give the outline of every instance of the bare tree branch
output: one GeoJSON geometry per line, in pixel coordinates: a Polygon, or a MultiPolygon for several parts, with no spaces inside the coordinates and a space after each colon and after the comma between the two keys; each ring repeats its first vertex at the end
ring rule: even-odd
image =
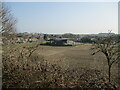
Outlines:
{"type": "Polygon", "coordinates": [[[94,55],[99,52],[102,52],[106,57],[108,64],[107,62],[109,69],[109,83],[110,81],[111,72],[111,68],[113,64],[113,63],[118,62],[116,61],[120,60],[120,50],[118,50],[119,48],[119,42],[113,38],[115,37],[111,35],[111,31],[107,34],[109,35],[105,37],[101,37],[97,39],[96,38],[96,43],[92,46],[95,46],[90,50],[94,50],[95,51],[91,54],[94,55]]]}
{"type": "Polygon", "coordinates": [[[17,33],[16,32],[15,23],[16,25],[16,20],[11,13],[10,9],[7,7],[6,7],[4,3],[1,4],[0,15],[0,19],[2,23],[1,22],[2,26],[0,28],[0,34],[2,34],[3,39],[2,37],[3,40],[3,44],[5,40],[6,41],[11,38],[12,38],[13,34],[17,33]]]}

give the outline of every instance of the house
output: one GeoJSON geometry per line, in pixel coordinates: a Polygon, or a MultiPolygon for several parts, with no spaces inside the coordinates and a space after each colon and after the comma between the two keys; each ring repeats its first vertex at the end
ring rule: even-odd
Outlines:
{"type": "Polygon", "coordinates": [[[44,34],[34,33],[36,34],[30,33],[18,33],[16,36],[18,37],[14,38],[14,41],[17,43],[25,43],[30,42],[43,41],[44,39],[44,34]]]}

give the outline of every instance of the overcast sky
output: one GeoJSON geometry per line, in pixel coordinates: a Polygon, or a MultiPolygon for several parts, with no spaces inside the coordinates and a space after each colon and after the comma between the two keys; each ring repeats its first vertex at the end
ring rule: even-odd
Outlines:
{"type": "Polygon", "coordinates": [[[118,3],[116,2],[8,2],[10,3],[6,3],[9,8],[10,6],[11,11],[17,19],[17,28],[19,32],[30,32],[49,33],[56,33],[60,34],[65,33],[86,34],[104,33],[108,32],[108,30],[112,30],[112,32],[117,33],[118,33],[118,3]]]}

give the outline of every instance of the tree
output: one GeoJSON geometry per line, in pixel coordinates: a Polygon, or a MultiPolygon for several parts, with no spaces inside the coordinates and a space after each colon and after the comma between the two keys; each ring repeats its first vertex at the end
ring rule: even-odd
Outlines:
{"type": "Polygon", "coordinates": [[[113,64],[113,63],[117,62],[117,64],[119,59],[120,61],[120,52],[119,47],[120,45],[119,40],[115,40],[114,37],[116,36],[110,35],[110,34],[109,32],[108,36],[105,37],[101,37],[97,38],[96,42],[93,46],[92,49],[95,51],[91,54],[94,55],[99,52],[102,52],[106,57],[108,66],[108,70],[109,82],[111,81],[111,68],[113,64]]]}
{"type": "Polygon", "coordinates": [[[48,40],[48,38],[47,34],[44,34],[44,40],[48,40]]]}
{"type": "Polygon", "coordinates": [[[90,37],[82,37],[80,41],[80,42],[85,43],[92,43],[93,42],[90,37]]]}
{"type": "Polygon", "coordinates": [[[16,32],[15,23],[16,25],[16,20],[11,13],[11,12],[8,7],[6,7],[4,3],[0,3],[1,4],[0,7],[1,5],[0,9],[1,7],[0,12],[0,23],[1,21],[0,34],[2,35],[3,43],[9,39],[13,38],[13,37],[16,32]]]}

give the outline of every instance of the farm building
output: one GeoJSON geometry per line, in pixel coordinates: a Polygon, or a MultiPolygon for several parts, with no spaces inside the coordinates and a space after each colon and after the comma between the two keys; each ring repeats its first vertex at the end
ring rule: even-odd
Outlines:
{"type": "Polygon", "coordinates": [[[64,38],[58,38],[54,39],[47,40],[50,41],[46,43],[43,45],[47,45],[58,46],[72,46],[72,44],[68,44],[68,42],[71,40],[64,38]]]}
{"type": "Polygon", "coordinates": [[[67,41],[67,39],[53,39],[52,41],[52,45],[61,45],[59,46],[63,45],[66,45],[67,41]]]}

